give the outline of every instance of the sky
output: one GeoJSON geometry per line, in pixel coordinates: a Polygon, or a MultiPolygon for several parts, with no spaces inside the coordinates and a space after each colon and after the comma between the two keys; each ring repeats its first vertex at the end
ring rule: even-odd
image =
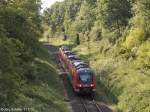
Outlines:
{"type": "Polygon", "coordinates": [[[62,0],[42,0],[42,4],[43,2],[42,7],[42,13],[44,9],[51,6],[53,4],[57,1],[64,1],[62,0]]]}

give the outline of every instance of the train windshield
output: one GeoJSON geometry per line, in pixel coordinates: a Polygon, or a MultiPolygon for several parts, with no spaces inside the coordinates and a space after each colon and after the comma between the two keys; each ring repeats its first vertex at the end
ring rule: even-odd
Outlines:
{"type": "Polygon", "coordinates": [[[88,84],[92,82],[92,72],[86,71],[82,72],[80,72],[79,75],[79,80],[81,83],[82,84],[88,84]]]}

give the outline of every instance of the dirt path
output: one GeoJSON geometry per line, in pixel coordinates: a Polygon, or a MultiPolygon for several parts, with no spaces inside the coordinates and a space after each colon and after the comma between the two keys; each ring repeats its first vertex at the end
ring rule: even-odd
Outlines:
{"type": "Polygon", "coordinates": [[[108,107],[104,102],[104,101],[99,98],[103,98],[103,96],[102,96],[97,93],[95,95],[93,99],[91,96],[79,96],[74,93],[70,82],[68,77],[67,76],[68,74],[63,71],[63,69],[60,64],[59,61],[57,53],[58,53],[58,48],[59,48],[58,46],[48,45],[49,44],[45,45],[53,55],[54,62],[57,64],[58,68],[58,73],[60,74],[59,76],[64,88],[64,92],[65,100],[66,101],[68,102],[69,106],[71,112],[111,112],[113,111],[109,108],[108,107]]]}

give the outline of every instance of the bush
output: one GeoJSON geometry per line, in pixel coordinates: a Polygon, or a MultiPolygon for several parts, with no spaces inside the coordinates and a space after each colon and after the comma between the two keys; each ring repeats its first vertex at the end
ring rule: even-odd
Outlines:
{"type": "Polygon", "coordinates": [[[126,38],[126,45],[128,49],[130,49],[134,47],[138,47],[145,39],[143,38],[145,38],[145,34],[143,29],[137,28],[133,28],[135,29],[131,29],[129,34],[126,38]]]}

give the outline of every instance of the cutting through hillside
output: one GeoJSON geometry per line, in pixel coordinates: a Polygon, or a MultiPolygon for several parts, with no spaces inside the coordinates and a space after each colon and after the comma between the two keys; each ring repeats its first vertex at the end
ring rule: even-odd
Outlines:
{"type": "MultiPolygon", "coordinates": [[[[104,96],[100,96],[97,92],[96,94],[96,88],[87,80],[92,80],[90,81],[94,80],[92,79],[97,80],[93,78],[91,79],[87,76],[85,76],[89,74],[88,73],[84,75],[84,80],[78,80],[78,81],[80,84],[77,92],[77,88],[74,88],[74,87],[79,85],[73,85],[73,81],[74,83],[75,81],[74,77],[77,77],[79,79],[80,75],[82,75],[82,74],[78,74],[78,76],[70,76],[76,74],[72,74],[68,71],[70,70],[64,67],[68,66],[69,68],[69,60],[71,64],[73,62],[77,62],[76,64],[76,68],[81,70],[84,68],[85,72],[87,72],[87,68],[89,68],[89,67],[86,62],[82,62],[84,61],[78,58],[80,57],[76,58],[78,57],[70,50],[68,46],[56,47],[58,46],[50,45],[46,45],[46,46],[50,51],[53,55],[53,59],[57,65],[58,67],[58,72],[64,88],[64,95],[65,99],[64,100],[68,103],[70,107],[70,111],[77,112],[112,112],[112,111],[107,104],[100,99],[98,98],[104,96]],[[66,60],[68,56],[69,57],[68,63],[64,64],[61,59],[62,59],[62,52],[64,52],[67,54],[66,60]],[[94,87],[94,92],[92,88],[94,87]],[[65,52],[66,51],[68,52],[65,52]],[[82,82],[83,81],[85,82],[82,82]]],[[[80,73],[82,71],[78,72],[80,73]]],[[[84,72],[84,71],[82,72],[83,74],[84,72]]],[[[63,55],[65,55],[64,53],[63,55]]],[[[96,86],[96,84],[94,85],[96,86]]]]}

